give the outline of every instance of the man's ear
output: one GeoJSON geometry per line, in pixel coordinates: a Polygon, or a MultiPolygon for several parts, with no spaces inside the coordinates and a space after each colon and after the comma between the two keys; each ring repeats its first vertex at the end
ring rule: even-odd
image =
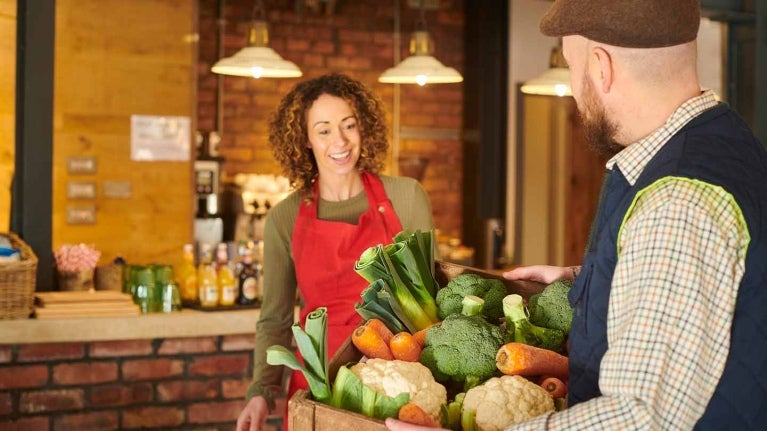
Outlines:
{"type": "Polygon", "coordinates": [[[612,87],[614,74],[613,64],[613,60],[609,52],[608,52],[603,48],[598,46],[593,48],[590,58],[592,70],[594,71],[593,79],[601,85],[599,87],[603,93],[609,93],[612,87]]]}

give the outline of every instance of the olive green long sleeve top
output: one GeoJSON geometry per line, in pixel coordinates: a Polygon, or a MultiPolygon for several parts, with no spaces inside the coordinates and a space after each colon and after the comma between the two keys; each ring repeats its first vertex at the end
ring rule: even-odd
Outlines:
{"type": "MultiPolygon", "coordinates": [[[[291,326],[294,322],[297,286],[294,262],[292,252],[292,235],[302,196],[295,191],[272,208],[267,215],[264,234],[263,271],[263,299],[256,331],[254,355],[253,381],[247,392],[248,399],[255,395],[264,395],[269,399],[273,395],[281,392],[282,366],[271,366],[266,363],[266,348],[272,345],[290,346],[292,338],[291,326]]],[[[430,203],[427,194],[419,183],[413,178],[380,176],[385,190],[404,229],[428,231],[434,228],[430,203]]],[[[363,192],[345,201],[333,202],[320,199],[318,206],[319,219],[355,224],[361,214],[368,210],[367,194],[363,192]]]]}

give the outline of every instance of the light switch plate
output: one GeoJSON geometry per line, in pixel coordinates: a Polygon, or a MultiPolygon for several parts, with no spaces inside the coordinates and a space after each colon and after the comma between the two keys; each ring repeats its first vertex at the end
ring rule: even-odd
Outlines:
{"type": "Polygon", "coordinates": [[[95,217],[96,209],[94,205],[71,205],[67,206],[66,219],[68,224],[95,224],[95,217]]]}
{"type": "Polygon", "coordinates": [[[96,173],[97,166],[96,165],[96,160],[95,156],[70,156],[67,161],[68,174],[91,174],[96,173]]]}
{"type": "Polygon", "coordinates": [[[67,184],[67,195],[68,199],[94,199],[96,196],[96,186],[95,182],[88,182],[69,181],[67,184]]]}
{"type": "Polygon", "coordinates": [[[132,196],[132,187],[130,181],[103,181],[103,196],[106,198],[127,199],[132,196]]]}

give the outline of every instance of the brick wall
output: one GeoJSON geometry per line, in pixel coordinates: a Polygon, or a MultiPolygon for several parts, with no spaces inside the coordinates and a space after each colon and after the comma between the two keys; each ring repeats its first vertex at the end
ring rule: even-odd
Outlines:
{"type": "MultiPolygon", "coordinates": [[[[0,345],[0,429],[10,431],[52,431],[138,429],[232,430],[244,403],[244,395],[251,376],[254,334],[233,336],[78,343],[61,343],[10,345],[0,345]]],[[[276,414],[269,419],[266,431],[277,431],[281,428],[284,400],[280,400],[276,414]]]]}
{"type": "MultiPolygon", "coordinates": [[[[334,14],[328,17],[306,11],[300,15],[293,9],[296,2],[285,0],[264,1],[270,27],[271,47],[285,58],[296,63],[305,75],[298,79],[254,79],[238,77],[223,77],[223,119],[219,127],[223,137],[220,151],[225,160],[223,167],[224,175],[229,177],[240,172],[280,174],[280,169],[269,151],[267,143],[267,126],[269,117],[283,95],[302,79],[311,78],[330,72],[342,72],[360,80],[372,88],[385,103],[391,131],[394,87],[390,84],[379,84],[376,79],[384,70],[394,65],[394,7],[391,1],[369,0],[339,1],[334,14]]],[[[461,237],[461,223],[462,145],[459,137],[454,139],[402,139],[400,154],[428,157],[429,163],[422,182],[431,199],[435,221],[438,228],[448,235],[461,237]]],[[[401,85],[400,123],[402,128],[416,128],[421,131],[448,130],[459,136],[462,129],[463,84],[444,84],[421,87],[413,85],[401,85]]],[[[198,129],[204,132],[216,130],[217,96],[217,77],[209,71],[217,59],[217,0],[201,0],[199,4],[198,129]]],[[[443,1],[441,10],[425,12],[427,28],[435,42],[435,56],[447,66],[463,71],[464,17],[462,0],[443,1]]],[[[245,45],[253,7],[253,0],[226,0],[224,55],[231,56],[245,45]]],[[[418,19],[419,11],[410,9],[404,0],[400,3],[402,40],[401,58],[406,58],[408,41],[418,19]]]]}

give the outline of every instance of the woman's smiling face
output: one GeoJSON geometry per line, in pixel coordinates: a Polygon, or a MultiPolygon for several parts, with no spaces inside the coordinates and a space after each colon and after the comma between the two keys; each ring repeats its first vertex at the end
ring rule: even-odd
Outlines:
{"type": "Polygon", "coordinates": [[[338,97],[323,93],[311,106],[307,113],[307,119],[308,147],[312,150],[316,160],[320,176],[333,175],[343,176],[355,171],[360,152],[360,134],[359,125],[354,112],[346,101],[338,97]]]}

